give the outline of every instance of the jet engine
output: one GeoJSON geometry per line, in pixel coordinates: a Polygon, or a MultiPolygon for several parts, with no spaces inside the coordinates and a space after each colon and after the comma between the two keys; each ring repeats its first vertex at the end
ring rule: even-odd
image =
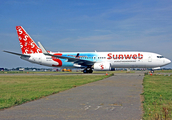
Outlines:
{"type": "Polygon", "coordinates": [[[111,69],[111,64],[107,62],[105,63],[96,63],[93,65],[93,69],[99,71],[110,71],[111,69]]]}

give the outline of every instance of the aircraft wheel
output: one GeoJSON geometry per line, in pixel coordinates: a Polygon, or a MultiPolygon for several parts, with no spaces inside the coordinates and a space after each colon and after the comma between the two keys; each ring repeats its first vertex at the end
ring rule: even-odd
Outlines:
{"type": "Polygon", "coordinates": [[[85,69],[84,68],[83,73],[87,73],[87,70],[85,69]]]}
{"type": "Polygon", "coordinates": [[[91,69],[90,68],[89,73],[92,73],[94,71],[91,69]]]}
{"type": "Polygon", "coordinates": [[[89,68],[90,69],[87,68],[83,70],[83,73],[92,73],[93,71],[93,70],[89,68]]]}

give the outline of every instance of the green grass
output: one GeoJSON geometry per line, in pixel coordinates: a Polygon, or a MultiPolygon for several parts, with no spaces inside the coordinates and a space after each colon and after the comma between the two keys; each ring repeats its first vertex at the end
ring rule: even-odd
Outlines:
{"type": "MultiPolygon", "coordinates": [[[[69,74],[72,73],[84,73],[80,71],[78,72],[73,71],[71,72],[65,72],[57,71],[59,72],[45,71],[47,72],[43,71],[34,71],[36,72],[32,71],[0,71],[0,74],[47,74],[62,73],[66,73],[64,74],[69,73],[69,74]]],[[[122,71],[94,71],[92,72],[98,74],[101,73],[99,74],[105,73],[103,74],[109,73],[107,74],[120,73],[135,73],[135,71],[129,71],[129,72],[121,70],[122,71]]]]}
{"type": "Polygon", "coordinates": [[[0,71],[0,74],[11,74],[24,73],[28,73],[25,71],[0,71]]]}
{"type": "Polygon", "coordinates": [[[144,79],[143,86],[144,84],[144,94],[143,92],[144,97],[143,106],[144,110],[144,114],[143,119],[146,120],[171,120],[172,118],[172,76],[155,75],[151,76],[150,75],[146,75],[144,79]]]}
{"type": "Polygon", "coordinates": [[[57,75],[59,76],[51,75],[42,75],[26,76],[22,75],[22,76],[17,75],[13,76],[14,75],[5,76],[1,75],[0,78],[0,109],[2,109],[17,105],[30,101],[34,100],[53,94],[81,85],[92,82],[104,79],[105,78],[111,76],[110,74],[109,76],[103,75],[85,75],[87,76],[80,75],[76,75],[72,76],[68,75],[67,76],[63,76],[57,75]]]}
{"type": "Polygon", "coordinates": [[[158,73],[172,73],[172,70],[156,70],[153,72],[158,73]]]}

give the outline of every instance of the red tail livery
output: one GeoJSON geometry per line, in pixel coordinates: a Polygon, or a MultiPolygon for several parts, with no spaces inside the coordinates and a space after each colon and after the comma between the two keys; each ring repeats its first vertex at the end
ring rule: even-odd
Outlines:
{"type": "Polygon", "coordinates": [[[22,53],[25,54],[31,54],[38,53],[42,53],[42,51],[36,44],[23,28],[22,26],[16,26],[16,28],[20,44],[22,53]]]}

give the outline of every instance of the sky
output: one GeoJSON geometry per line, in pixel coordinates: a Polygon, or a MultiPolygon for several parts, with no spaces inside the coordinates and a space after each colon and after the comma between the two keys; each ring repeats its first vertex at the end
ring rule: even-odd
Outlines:
{"type": "MultiPolygon", "coordinates": [[[[118,51],[142,51],[158,53],[172,60],[172,0],[0,0],[0,50],[1,54],[0,59],[0,67],[10,68],[23,67],[40,67],[45,68],[42,66],[30,63],[21,59],[17,56],[2,52],[4,50],[6,50],[21,53],[21,51],[15,26],[22,26],[33,39],[37,43],[39,40],[47,50],[64,52],[68,51],[77,52],[94,52],[95,50],[99,52],[118,51]]],[[[172,68],[172,64],[168,64],[165,68],[172,68]]]]}

